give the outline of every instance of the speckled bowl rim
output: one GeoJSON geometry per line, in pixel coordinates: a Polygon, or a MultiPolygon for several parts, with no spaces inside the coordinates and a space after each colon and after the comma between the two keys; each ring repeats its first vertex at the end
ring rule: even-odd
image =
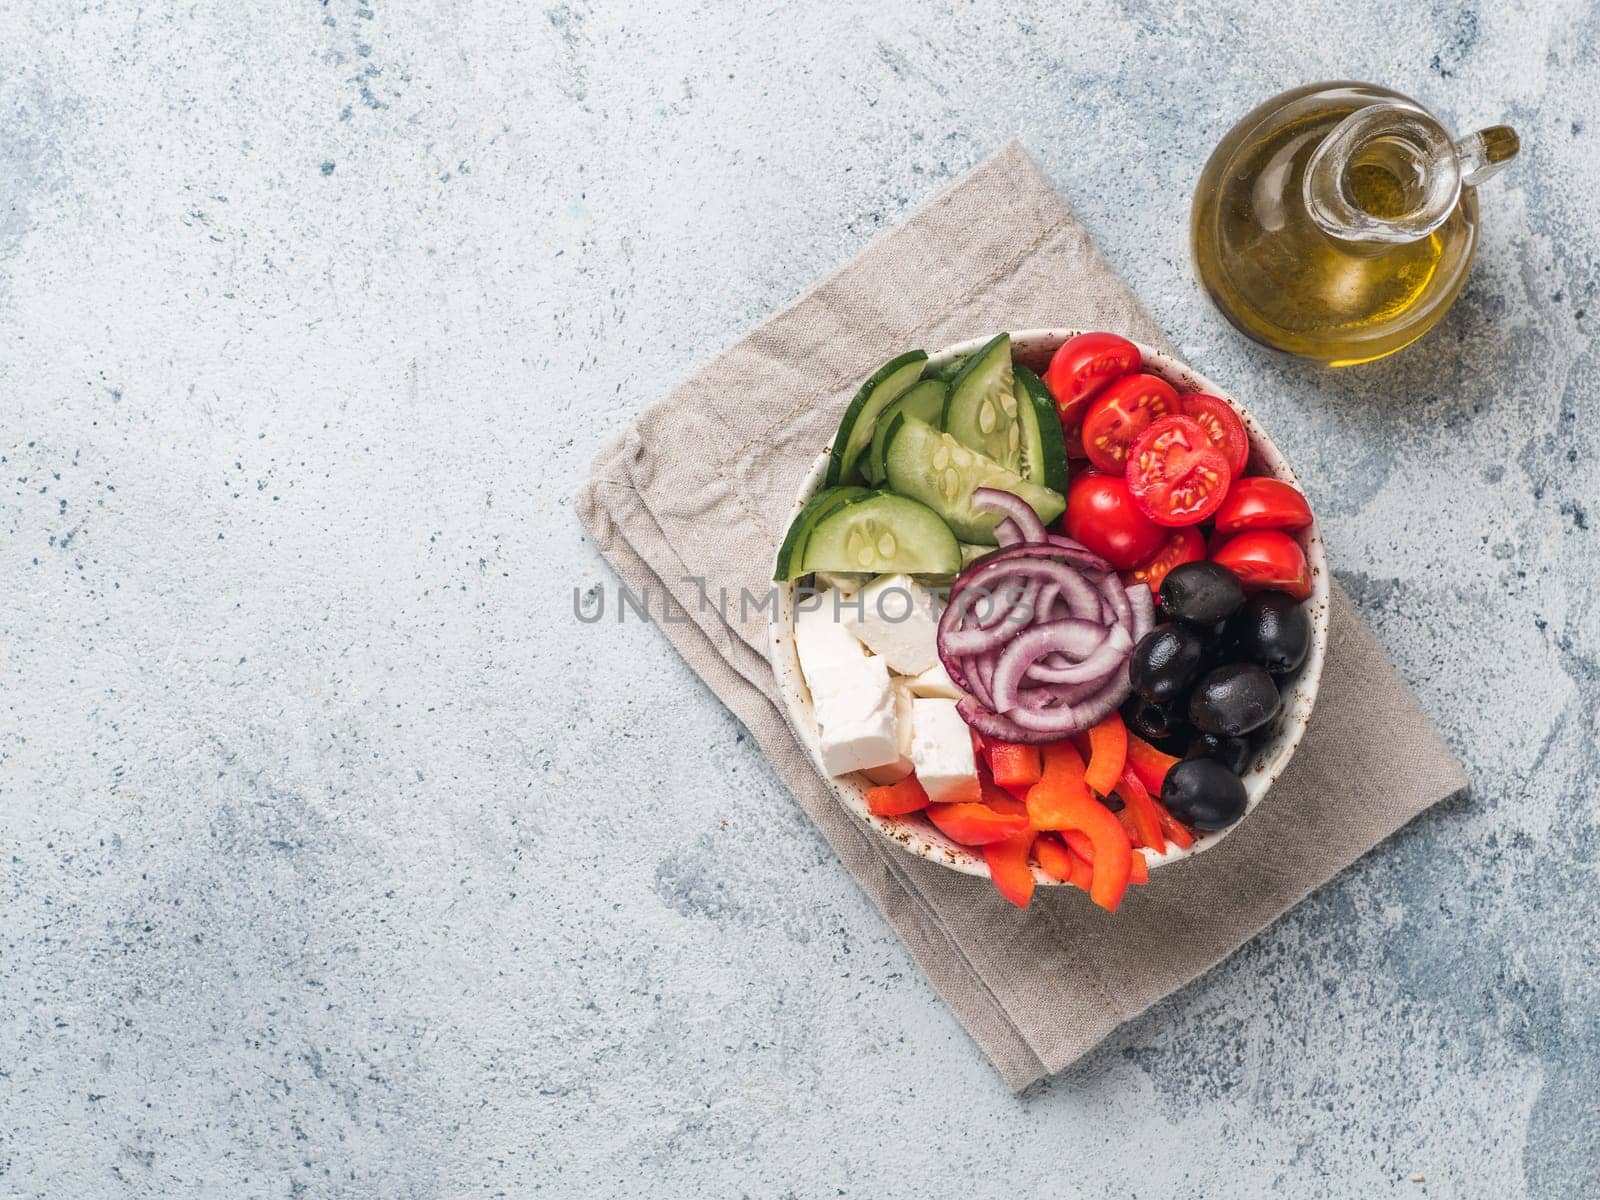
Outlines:
{"type": "MultiPolygon", "coordinates": [[[[779,583],[774,615],[769,624],[769,656],[789,723],[838,801],[851,813],[900,849],[966,875],[990,876],[981,855],[949,840],[921,815],[886,819],[871,814],[864,796],[870,783],[857,774],[833,777],[823,768],[809,696],[800,669],[793,636],[795,584],[779,583]]],[[[1273,739],[1262,747],[1243,778],[1248,792],[1245,816],[1228,829],[1208,834],[1186,849],[1170,845],[1166,854],[1142,851],[1152,868],[1195,855],[1218,844],[1257,808],[1290,761],[1303,736],[1315,704],[1326,652],[1330,605],[1329,573],[1317,522],[1295,536],[1307,554],[1314,586],[1308,605],[1314,634],[1307,660],[1292,684],[1273,739]]],[[[1165,378],[1182,392],[1203,392],[1224,398],[1241,417],[1251,441],[1251,468],[1297,486],[1299,482],[1278,448],[1241,402],[1211,379],[1161,351],[1138,342],[1146,370],[1165,378]]],[[[1015,360],[1042,371],[1054,349],[1083,330],[1047,329],[1012,333],[1015,360]]],[[[795,498],[790,520],[822,485],[831,447],[823,447],[795,498]]],[[[980,349],[993,334],[949,346],[928,358],[932,366],[980,349]]],[[[1044,887],[1061,883],[1034,866],[1035,880],[1044,887]]]]}

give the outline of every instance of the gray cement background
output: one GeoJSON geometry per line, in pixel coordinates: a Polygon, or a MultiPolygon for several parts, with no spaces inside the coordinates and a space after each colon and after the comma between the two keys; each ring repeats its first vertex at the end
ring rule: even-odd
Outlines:
{"type": "Polygon", "coordinates": [[[33,1],[0,12],[0,1196],[987,1196],[1600,1197],[1600,894],[1596,882],[1600,619],[1597,615],[1600,11],[1591,0],[1504,5],[1178,3],[545,4],[322,2],[181,6],[33,1]],[[571,515],[591,454],[641,406],[1011,135],[1019,134],[1191,362],[1237,385],[1308,480],[1342,579],[1472,775],[1472,794],[1408,828],[1212,973],[1123,1030],[1076,1069],[1012,1098],[722,709],[649,627],[575,624],[570,589],[611,579],[571,515]],[[1524,136],[1524,158],[1483,191],[1484,245],[1468,291],[1435,335],[1388,363],[1328,375],[1245,345],[1200,298],[1186,258],[1187,196],[1208,149],[1241,112],[1276,90],[1323,77],[1367,78],[1411,91],[1461,131],[1507,118],[1524,136]]]}

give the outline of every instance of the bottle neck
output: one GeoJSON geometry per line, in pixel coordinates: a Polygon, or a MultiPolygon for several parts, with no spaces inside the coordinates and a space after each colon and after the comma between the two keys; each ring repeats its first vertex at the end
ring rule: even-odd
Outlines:
{"type": "Polygon", "coordinates": [[[1433,234],[1449,217],[1459,200],[1463,183],[1461,165],[1449,136],[1429,114],[1412,104],[1394,102],[1369,105],[1347,116],[1319,145],[1308,163],[1303,185],[1305,206],[1315,222],[1331,237],[1350,242],[1399,244],[1413,242],[1433,234]]]}

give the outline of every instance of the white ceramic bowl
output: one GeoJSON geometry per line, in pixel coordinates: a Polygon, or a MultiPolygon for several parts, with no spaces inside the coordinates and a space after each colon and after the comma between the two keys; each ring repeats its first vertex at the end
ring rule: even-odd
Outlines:
{"type": "MultiPolygon", "coordinates": [[[[989,873],[981,855],[948,839],[920,814],[898,818],[882,818],[869,813],[864,796],[869,783],[858,774],[830,778],[821,763],[811,703],[800,668],[794,641],[794,584],[780,584],[775,614],[769,626],[769,655],[789,722],[842,805],[883,836],[910,853],[967,874],[987,877],[989,873]]],[[[1270,741],[1260,748],[1244,777],[1248,799],[1244,820],[1261,803],[1293,754],[1307,726],[1317,693],[1325,655],[1329,616],[1329,577],[1322,540],[1316,524],[1296,535],[1307,554],[1314,586],[1308,605],[1314,636],[1307,660],[1289,689],[1270,741]]],[[[1225,398],[1239,413],[1251,440],[1251,470],[1297,485],[1294,474],[1275,445],[1240,402],[1221,386],[1167,355],[1141,344],[1145,370],[1163,377],[1181,392],[1202,392],[1225,398]]],[[[1055,348],[1081,331],[1053,329],[1012,333],[1014,359],[1042,373],[1055,348]]],[[[1220,842],[1234,827],[1202,836],[1188,849],[1171,846],[1165,855],[1144,851],[1151,868],[1201,852],[1220,842]]],[[[830,448],[820,446],[818,458],[795,499],[790,519],[822,485],[830,448]]],[[[934,365],[976,351],[992,334],[949,347],[929,358],[934,365]]],[[[1034,867],[1035,879],[1043,886],[1060,882],[1034,867]]]]}

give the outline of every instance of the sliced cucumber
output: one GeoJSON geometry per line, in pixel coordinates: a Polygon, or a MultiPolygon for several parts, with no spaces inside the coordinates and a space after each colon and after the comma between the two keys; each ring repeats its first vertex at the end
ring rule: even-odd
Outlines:
{"type": "Polygon", "coordinates": [[[885,477],[882,454],[883,436],[894,416],[901,412],[936,426],[940,421],[948,388],[945,383],[931,379],[923,379],[891,404],[879,417],[870,448],[860,462],[866,477],[875,484],[881,484],[885,477]]]}
{"type": "Polygon", "coordinates": [[[877,370],[862,386],[847,409],[834,438],[825,482],[831,486],[859,481],[858,460],[869,447],[878,417],[886,407],[918,382],[927,357],[923,350],[914,350],[893,359],[877,370]]]}
{"type": "Polygon", "coordinates": [[[791,580],[806,572],[800,565],[806,544],[819,521],[827,515],[846,505],[870,495],[866,489],[859,487],[824,488],[811,498],[792,521],[777,556],[773,577],[777,581],[791,580]]]}
{"type": "Polygon", "coordinates": [[[962,542],[997,545],[994,529],[1002,518],[1000,514],[974,508],[971,495],[979,486],[1008,490],[1024,499],[1047,525],[1061,515],[1065,507],[1065,496],[1025,479],[921,421],[899,413],[886,433],[885,458],[888,486],[902,495],[914,498],[935,509],[962,542]]]}
{"type": "MultiPolygon", "coordinates": [[[[968,543],[960,543],[960,548],[963,571],[979,559],[996,551],[995,545],[975,545],[968,543]]],[[[928,587],[948,586],[953,584],[960,572],[947,575],[931,575],[918,578],[919,582],[928,587]]]]}
{"type": "Polygon", "coordinates": [[[1014,393],[1017,399],[1019,422],[1022,432],[1020,474],[1027,479],[1058,492],[1065,492],[1068,479],[1067,461],[1062,427],[1053,397],[1038,376],[1026,367],[1018,366],[1015,370],[1014,393]]]}
{"type": "Polygon", "coordinates": [[[886,492],[877,492],[826,514],[816,525],[804,547],[802,567],[804,571],[934,574],[952,574],[960,570],[961,554],[953,532],[934,510],[916,500],[886,492]]]}
{"type": "Polygon", "coordinates": [[[942,428],[964,445],[1013,472],[1020,468],[1022,434],[1018,419],[1019,406],[1013,390],[1014,378],[1009,334],[1001,334],[972,355],[951,383],[942,418],[942,428]]]}
{"type": "Polygon", "coordinates": [[[959,356],[940,364],[926,366],[922,376],[924,380],[933,380],[948,383],[954,379],[968,361],[969,356],[959,356]]]}

